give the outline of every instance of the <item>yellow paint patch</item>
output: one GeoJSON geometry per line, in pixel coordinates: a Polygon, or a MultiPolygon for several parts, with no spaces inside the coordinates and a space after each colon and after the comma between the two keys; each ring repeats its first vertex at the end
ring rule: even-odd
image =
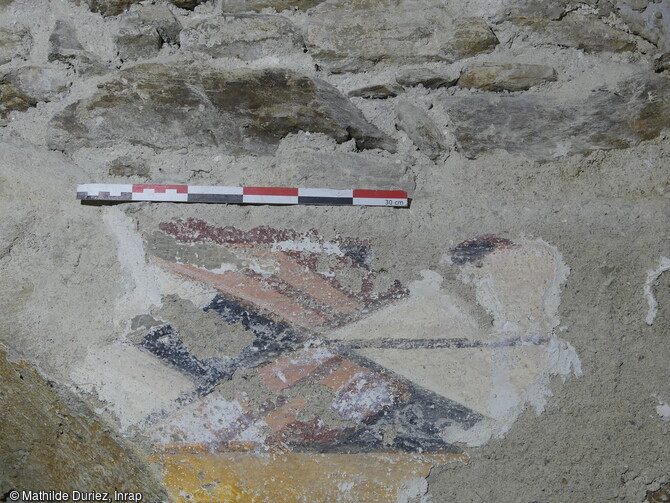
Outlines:
{"type": "Polygon", "coordinates": [[[242,452],[213,453],[191,452],[169,453],[165,452],[152,456],[151,460],[163,463],[164,482],[176,501],[262,503],[302,502],[307,503],[385,503],[396,500],[397,493],[406,479],[428,476],[431,467],[453,461],[469,462],[468,455],[462,454],[420,455],[388,453],[344,454],[290,453],[272,454],[265,456],[242,452]]]}

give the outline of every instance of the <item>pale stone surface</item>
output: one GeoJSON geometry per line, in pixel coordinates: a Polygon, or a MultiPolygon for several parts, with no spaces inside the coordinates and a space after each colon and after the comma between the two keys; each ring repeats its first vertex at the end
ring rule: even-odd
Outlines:
{"type": "Polygon", "coordinates": [[[670,81],[666,77],[651,75],[645,78],[635,79],[624,83],[610,90],[594,90],[588,98],[567,106],[552,96],[490,96],[480,95],[445,98],[444,103],[453,124],[452,130],[466,156],[473,158],[497,148],[503,149],[511,153],[521,153],[532,159],[546,161],[570,154],[585,153],[600,149],[625,148],[655,137],[670,124],[670,118],[667,97],[670,92],[670,81]]]}
{"type": "Polygon", "coordinates": [[[233,153],[250,152],[272,152],[284,136],[301,131],[322,132],[341,142],[354,138],[359,148],[376,148],[395,149],[392,140],[367,121],[353,105],[332,86],[289,71],[240,69],[221,72],[205,66],[148,64],[133,67],[121,72],[117,78],[106,83],[91,97],[70,105],[53,119],[48,141],[52,148],[69,151],[86,146],[108,146],[123,140],[131,144],[150,145],[157,149],[176,149],[195,145],[210,146],[219,145],[233,153]],[[129,125],[126,119],[130,115],[138,120],[129,125]]]}
{"type": "Polygon", "coordinates": [[[520,25],[528,27],[540,37],[543,43],[579,49],[589,52],[622,52],[631,51],[637,48],[639,39],[624,31],[607,25],[595,16],[576,14],[568,14],[559,21],[554,21],[541,17],[529,17],[516,20],[520,25]]]}
{"type": "MultiPolygon", "coordinates": [[[[141,2],[143,0],[74,0],[78,3],[85,3],[93,12],[97,12],[105,16],[115,16],[120,14],[127,10],[132,6],[141,2]]],[[[180,8],[191,10],[201,3],[202,3],[206,0],[167,0],[172,4],[180,8]]]]}
{"type": "Polygon", "coordinates": [[[459,87],[468,88],[476,88],[488,91],[521,91],[546,82],[556,81],[557,73],[553,68],[543,65],[521,64],[516,63],[512,64],[483,63],[467,67],[461,75],[458,81],[459,87]]]}
{"type": "Polygon", "coordinates": [[[150,174],[149,168],[143,160],[128,156],[122,156],[121,158],[115,159],[108,164],[107,171],[109,175],[114,176],[135,177],[147,178],[150,174]]]}
{"type": "Polygon", "coordinates": [[[72,77],[60,67],[45,65],[28,65],[17,68],[10,73],[9,79],[17,85],[17,87],[37,101],[49,101],[62,96],[69,88],[72,82],[72,77]]]}
{"type": "Polygon", "coordinates": [[[443,87],[449,87],[453,85],[458,81],[460,74],[456,69],[438,70],[419,67],[404,70],[396,76],[397,83],[404,87],[411,87],[421,85],[427,89],[435,89],[443,87]]]}
{"type": "Polygon", "coordinates": [[[142,0],[74,0],[78,3],[85,3],[93,12],[97,12],[105,16],[114,16],[120,14],[129,8],[131,5],[139,3],[142,0]]]}
{"type": "Polygon", "coordinates": [[[418,107],[406,101],[400,101],[397,106],[398,128],[404,131],[421,151],[432,160],[436,159],[446,151],[444,136],[438,127],[425,112],[418,107]]]}
{"type": "Polygon", "coordinates": [[[451,62],[492,50],[498,42],[495,36],[484,20],[475,18],[455,18],[443,4],[434,0],[418,3],[405,0],[362,1],[330,0],[311,10],[308,18],[307,33],[307,47],[314,58],[332,72],[355,72],[370,69],[378,63],[393,64],[407,64],[434,61],[451,62]]]}
{"type": "Polygon", "coordinates": [[[565,14],[566,8],[573,7],[571,0],[556,0],[549,2],[542,0],[516,0],[504,6],[502,15],[506,18],[545,18],[551,20],[559,20],[565,14]]]}
{"type": "Polygon", "coordinates": [[[86,75],[100,75],[106,73],[108,70],[99,60],[96,55],[86,50],[81,44],[77,38],[74,28],[66,22],[62,20],[57,20],[54,29],[49,38],[49,46],[48,61],[60,61],[74,67],[78,73],[86,75]]]}
{"type": "Polygon", "coordinates": [[[648,0],[621,0],[617,3],[625,5],[636,11],[644,11],[651,2],[648,0]]]}
{"type": "Polygon", "coordinates": [[[179,34],[181,30],[181,25],[166,5],[148,5],[133,9],[119,16],[119,32],[116,38],[116,42],[121,60],[148,58],[157,55],[164,43],[175,44],[179,43],[179,34]]]}
{"type": "Polygon", "coordinates": [[[26,93],[19,87],[13,81],[9,75],[4,75],[0,77],[0,120],[5,120],[13,110],[21,112],[26,110],[31,107],[36,105],[37,101],[31,96],[26,93]]]}
{"type": "Polygon", "coordinates": [[[637,34],[656,45],[663,51],[670,51],[670,2],[667,0],[653,1],[641,0],[630,1],[617,0],[615,3],[617,12],[626,23],[633,33],[637,34]]]}
{"type": "Polygon", "coordinates": [[[393,83],[383,83],[381,84],[374,84],[355,89],[348,92],[348,96],[357,97],[361,97],[371,99],[383,99],[396,96],[403,91],[402,87],[393,83]]]}
{"type": "Polygon", "coordinates": [[[171,3],[180,8],[185,9],[193,9],[200,4],[208,0],[169,0],[171,3]]]}
{"type": "Polygon", "coordinates": [[[0,65],[5,64],[16,58],[26,58],[29,53],[32,46],[32,37],[28,28],[20,25],[11,25],[6,27],[0,27],[0,65]]]}
{"type": "Polygon", "coordinates": [[[264,9],[271,8],[279,12],[286,10],[293,10],[306,11],[315,6],[323,2],[325,0],[223,0],[222,4],[222,8],[224,12],[238,13],[243,12],[259,12],[264,9]]]}
{"type": "Polygon", "coordinates": [[[35,106],[41,101],[49,101],[64,95],[71,83],[71,79],[63,69],[49,66],[28,65],[3,72],[0,72],[0,119],[5,120],[13,110],[21,112],[35,106]]]}
{"type": "Polygon", "coordinates": [[[287,19],[281,16],[256,14],[240,14],[238,15],[226,15],[204,19],[182,31],[180,38],[182,50],[203,52],[213,57],[232,57],[244,60],[250,60],[276,54],[287,55],[291,53],[302,52],[303,43],[301,34],[295,26],[287,19]]]}
{"type": "Polygon", "coordinates": [[[655,72],[660,73],[669,69],[670,69],[670,53],[666,53],[658,56],[654,59],[654,68],[655,72]]]}

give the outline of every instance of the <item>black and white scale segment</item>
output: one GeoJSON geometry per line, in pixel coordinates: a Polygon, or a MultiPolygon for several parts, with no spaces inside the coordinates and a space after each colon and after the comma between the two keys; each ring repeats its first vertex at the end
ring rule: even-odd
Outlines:
{"type": "Polygon", "coordinates": [[[330,189],[312,188],[264,187],[243,187],[145,184],[79,184],[77,188],[77,199],[84,200],[115,201],[143,201],[213,203],[258,204],[300,205],[304,204],[319,205],[347,205],[404,207],[408,206],[408,197],[406,192],[401,190],[330,189]]]}

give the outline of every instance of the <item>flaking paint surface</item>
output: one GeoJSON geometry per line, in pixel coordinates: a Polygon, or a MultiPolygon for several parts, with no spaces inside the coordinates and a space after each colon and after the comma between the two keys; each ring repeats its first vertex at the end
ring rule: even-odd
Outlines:
{"type": "Polygon", "coordinates": [[[213,296],[198,305],[181,298],[177,291],[161,291],[162,304],[145,315],[155,321],[132,337],[137,351],[159,362],[169,375],[182,375],[192,385],[174,392],[160,410],[125,420],[139,426],[152,442],[167,485],[178,501],[252,501],[359,502],[394,501],[406,480],[426,477],[433,465],[467,457],[460,442],[472,437],[481,443],[510,425],[530,398],[531,390],[550,373],[548,347],[560,347],[553,342],[558,290],[566,274],[558,253],[541,240],[514,242],[492,236],[470,239],[444,254],[455,279],[472,292],[467,296],[451,288],[435,270],[422,271],[423,278],[405,286],[399,279],[379,281],[372,243],[353,238],[323,239],[316,230],[300,233],[290,229],[216,227],[204,221],[173,219],[145,232],[146,258],[164,273],[213,296]],[[229,328],[246,335],[229,344],[220,335],[229,328]]]}
{"type": "Polygon", "coordinates": [[[309,503],[316,502],[386,503],[396,500],[396,494],[406,480],[416,477],[427,477],[432,466],[454,462],[468,462],[466,455],[418,455],[387,453],[347,454],[332,453],[326,454],[285,452],[264,456],[240,452],[209,453],[191,452],[172,453],[164,452],[155,455],[152,459],[163,464],[164,480],[174,498],[180,501],[193,500],[201,502],[240,503],[309,503]]]}

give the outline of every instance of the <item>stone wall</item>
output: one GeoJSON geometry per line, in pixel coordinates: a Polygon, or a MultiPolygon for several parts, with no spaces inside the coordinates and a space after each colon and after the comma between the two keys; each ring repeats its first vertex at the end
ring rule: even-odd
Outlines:
{"type": "Polygon", "coordinates": [[[667,1],[403,0],[0,0],[0,344],[1,387],[0,495],[11,502],[11,491],[141,491],[145,501],[387,502],[498,501],[664,501],[669,491],[668,427],[669,283],[670,89],[667,1]],[[386,189],[408,190],[409,208],[156,203],[86,204],[75,199],[77,183],[169,184],[386,189]]]}

